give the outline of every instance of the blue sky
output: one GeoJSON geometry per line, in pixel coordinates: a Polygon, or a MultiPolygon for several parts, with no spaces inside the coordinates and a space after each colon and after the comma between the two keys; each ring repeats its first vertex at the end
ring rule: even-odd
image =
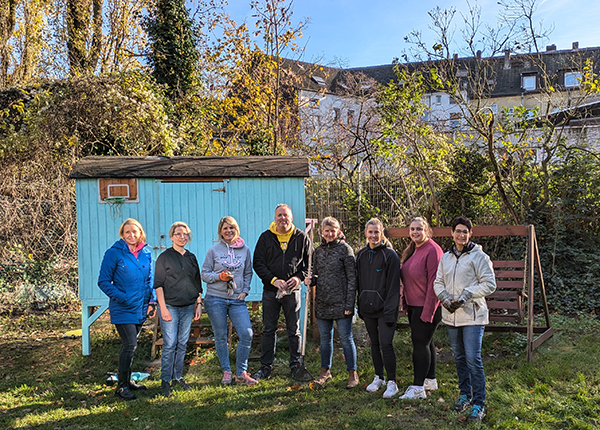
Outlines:
{"type": "MultiPolygon", "coordinates": [[[[421,30],[424,35],[431,34],[427,27],[430,23],[428,12],[437,6],[447,8],[454,5],[458,11],[467,12],[466,0],[452,0],[438,1],[424,0],[416,1],[394,0],[295,0],[293,21],[298,22],[301,18],[310,17],[310,22],[302,40],[306,45],[304,61],[320,61],[324,64],[337,64],[340,60],[345,67],[356,67],[389,64],[407,47],[403,39],[413,29],[421,30]]],[[[548,42],[543,45],[556,44],[558,49],[570,49],[573,41],[578,41],[581,48],[600,46],[600,2],[585,0],[540,0],[538,4],[537,14],[538,21],[542,20],[545,27],[554,24],[555,28],[548,42]]],[[[229,0],[227,10],[232,18],[241,23],[245,20],[250,24],[254,22],[251,16],[250,0],[229,0]]],[[[479,0],[483,19],[491,24],[495,23],[499,10],[496,0],[479,0]]],[[[455,18],[456,23],[460,22],[458,14],[455,18]]]]}

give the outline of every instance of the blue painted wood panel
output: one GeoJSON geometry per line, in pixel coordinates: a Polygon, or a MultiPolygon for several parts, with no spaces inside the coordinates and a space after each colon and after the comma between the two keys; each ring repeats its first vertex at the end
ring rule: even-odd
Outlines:
{"type": "Polygon", "coordinates": [[[98,276],[102,259],[105,252],[115,241],[119,240],[118,231],[123,221],[128,218],[136,218],[142,225],[149,241],[158,222],[158,207],[156,181],[152,179],[138,179],[138,190],[140,199],[138,203],[126,203],[116,206],[104,203],[99,203],[98,183],[96,179],[84,180],[79,179],[76,183],[77,203],[78,243],[79,295],[81,300],[108,300],[97,286],[98,276]]]}
{"type": "MultiPolygon", "coordinates": [[[[305,215],[305,203],[304,182],[303,178],[232,178],[227,186],[226,201],[227,215],[233,216],[238,222],[241,234],[253,255],[255,246],[260,234],[266,230],[274,219],[275,206],[280,203],[288,204],[291,208],[294,216],[294,224],[304,231],[305,215]]],[[[258,276],[254,274],[250,293],[247,300],[252,301],[260,301],[262,297],[262,284],[258,276]]]]}
{"type": "MultiPolygon", "coordinates": [[[[253,253],[258,238],[274,219],[274,211],[277,203],[286,203],[292,208],[295,226],[304,230],[305,209],[304,180],[300,178],[233,178],[224,182],[204,183],[166,183],[153,179],[138,179],[139,203],[125,203],[117,207],[98,202],[98,184],[96,179],[81,179],[76,181],[77,201],[79,284],[79,296],[81,300],[108,300],[96,285],[101,261],[106,250],[118,239],[118,230],[122,222],[129,217],[137,219],[144,228],[155,259],[164,247],[172,246],[167,232],[172,223],[179,220],[188,223],[193,233],[193,238],[189,246],[190,251],[195,253],[201,265],[209,247],[217,240],[218,222],[222,216],[231,215],[238,221],[242,236],[253,253]],[[225,192],[213,191],[225,187],[225,192]]],[[[262,286],[258,277],[254,276],[248,300],[261,300],[262,286]]]]}
{"type": "Polygon", "coordinates": [[[173,244],[168,235],[169,228],[175,221],[182,221],[188,224],[192,232],[192,239],[186,247],[195,254],[201,267],[208,249],[218,241],[217,229],[219,221],[224,214],[225,192],[221,191],[224,186],[223,182],[211,182],[209,183],[160,183],[159,188],[160,209],[159,214],[160,220],[155,243],[162,247],[169,247],[173,244]]]}

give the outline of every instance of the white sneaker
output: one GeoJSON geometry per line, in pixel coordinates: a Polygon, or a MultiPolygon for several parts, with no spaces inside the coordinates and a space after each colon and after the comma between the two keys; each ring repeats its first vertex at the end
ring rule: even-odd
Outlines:
{"type": "Polygon", "coordinates": [[[383,398],[390,398],[397,394],[399,391],[397,385],[395,381],[388,381],[387,386],[387,388],[383,395],[383,398]]]}
{"type": "Polygon", "coordinates": [[[401,396],[400,399],[425,399],[427,396],[425,392],[424,387],[411,385],[407,389],[404,395],[401,396]]]}
{"type": "Polygon", "coordinates": [[[430,379],[426,378],[424,381],[424,383],[423,387],[425,391],[433,391],[438,389],[438,386],[437,379],[430,379]]]}
{"type": "Polygon", "coordinates": [[[375,375],[375,376],[372,383],[367,386],[366,390],[371,393],[376,392],[382,387],[386,384],[384,379],[380,379],[378,375],[375,375]]]}

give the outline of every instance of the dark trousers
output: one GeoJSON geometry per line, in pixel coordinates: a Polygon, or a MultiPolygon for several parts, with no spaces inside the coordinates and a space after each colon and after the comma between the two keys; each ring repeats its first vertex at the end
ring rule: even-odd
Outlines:
{"type": "Polygon", "coordinates": [[[121,338],[122,342],[119,357],[118,369],[119,373],[129,373],[131,370],[131,366],[133,359],[134,353],[137,347],[137,338],[142,328],[142,324],[114,324],[121,338]]]}
{"type": "Polygon", "coordinates": [[[393,338],[397,324],[395,321],[391,326],[386,324],[383,317],[379,318],[372,318],[364,317],[364,323],[371,341],[371,352],[375,373],[382,379],[384,379],[384,367],[387,374],[387,380],[396,380],[396,358],[393,343],[393,338]]]}
{"type": "Polygon", "coordinates": [[[431,379],[436,379],[436,361],[437,363],[436,349],[433,340],[434,334],[442,319],[441,306],[437,308],[434,318],[432,323],[423,322],[420,317],[424,307],[418,307],[408,306],[407,312],[409,322],[411,329],[411,336],[413,348],[413,355],[412,355],[414,371],[414,378],[413,385],[422,386],[426,378],[431,379]]]}
{"type": "Polygon", "coordinates": [[[267,291],[263,291],[262,304],[263,329],[262,340],[262,344],[261,365],[272,366],[274,359],[276,348],[275,338],[281,308],[283,308],[287,331],[290,357],[289,362],[291,368],[301,364],[300,319],[301,298],[300,289],[284,296],[280,299],[276,299],[276,292],[267,291]]]}

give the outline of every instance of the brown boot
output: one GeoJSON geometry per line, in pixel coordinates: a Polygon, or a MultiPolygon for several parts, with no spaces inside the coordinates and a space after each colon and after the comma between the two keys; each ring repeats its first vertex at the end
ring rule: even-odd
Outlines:
{"type": "Polygon", "coordinates": [[[321,385],[324,384],[329,381],[332,380],[332,376],[329,369],[322,367],[319,376],[314,382],[321,385]]]}
{"type": "Polygon", "coordinates": [[[356,370],[350,370],[349,372],[349,376],[348,383],[346,388],[349,389],[356,387],[359,383],[359,379],[358,374],[356,370]]]}

